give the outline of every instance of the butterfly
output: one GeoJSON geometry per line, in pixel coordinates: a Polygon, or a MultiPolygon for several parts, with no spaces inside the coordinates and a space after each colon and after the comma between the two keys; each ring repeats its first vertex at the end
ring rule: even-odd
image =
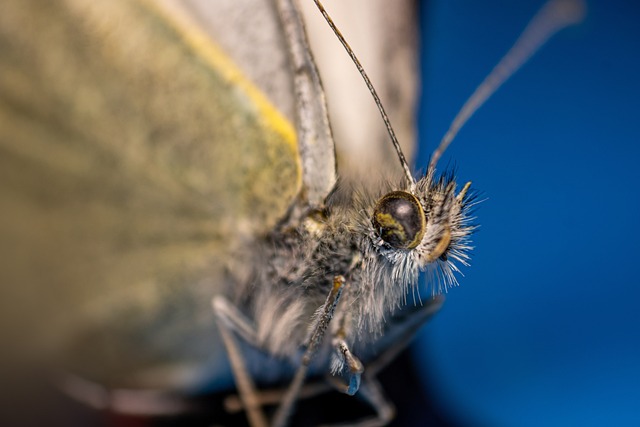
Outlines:
{"type": "MultiPolygon", "coordinates": [[[[292,58],[268,55],[267,61],[280,70],[293,63],[293,71],[276,92],[295,93],[296,128],[225,52],[198,29],[177,2],[120,1],[88,3],[69,1],[44,6],[26,1],[8,1],[2,7],[1,138],[5,152],[3,168],[3,249],[3,292],[5,325],[19,324],[29,343],[60,361],[60,366],[108,388],[167,388],[183,390],[199,388],[205,379],[229,376],[228,359],[253,425],[265,425],[264,415],[248,401],[257,393],[246,381],[269,385],[292,381],[275,416],[274,425],[285,425],[308,373],[325,374],[336,388],[351,395],[359,392],[373,407],[380,422],[388,421],[393,411],[381,394],[374,377],[362,373],[366,365],[384,364],[441,305],[442,297],[430,298],[412,310],[401,310],[421,271],[429,268],[445,287],[453,283],[455,270],[468,259],[472,194],[468,185],[458,186],[451,174],[436,175],[437,151],[427,174],[416,179],[398,147],[400,178],[370,188],[353,182],[363,171],[344,162],[342,180],[336,180],[334,147],[322,89],[295,4],[283,1],[251,15],[285,29],[276,36],[285,39],[292,58]]],[[[248,41],[248,32],[231,35],[248,41]]],[[[209,12],[219,18],[231,15],[209,12]]]]}

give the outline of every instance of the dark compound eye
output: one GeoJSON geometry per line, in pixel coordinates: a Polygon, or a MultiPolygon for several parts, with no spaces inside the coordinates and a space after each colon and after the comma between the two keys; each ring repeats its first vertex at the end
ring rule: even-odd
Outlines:
{"type": "Polygon", "coordinates": [[[380,238],[393,247],[401,249],[411,249],[416,247],[421,241],[425,231],[426,225],[426,219],[421,205],[415,196],[410,193],[402,191],[395,191],[386,195],[379,200],[375,208],[372,220],[373,225],[380,238]]]}

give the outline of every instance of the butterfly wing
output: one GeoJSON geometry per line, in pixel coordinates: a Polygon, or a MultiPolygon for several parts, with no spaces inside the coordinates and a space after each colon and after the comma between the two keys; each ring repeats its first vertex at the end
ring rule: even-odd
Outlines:
{"type": "Polygon", "coordinates": [[[2,209],[0,254],[2,333],[16,343],[15,355],[32,345],[64,350],[64,361],[77,372],[107,384],[158,387],[188,382],[190,369],[215,359],[215,344],[205,338],[216,334],[209,299],[221,288],[221,268],[232,249],[239,243],[269,230],[284,214],[300,186],[300,167],[293,128],[205,35],[168,17],[161,7],[146,1],[83,2],[73,0],[45,3],[35,1],[9,0],[0,4],[0,201],[2,209]]]}

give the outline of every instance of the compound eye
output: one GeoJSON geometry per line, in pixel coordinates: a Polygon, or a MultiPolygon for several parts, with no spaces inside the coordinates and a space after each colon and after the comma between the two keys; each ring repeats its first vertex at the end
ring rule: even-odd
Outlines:
{"type": "Polygon", "coordinates": [[[425,232],[426,224],[426,218],[422,206],[415,196],[410,193],[402,191],[395,191],[386,195],[379,200],[375,208],[373,215],[372,222],[375,229],[381,239],[392,247],[400,249],[413,249],[420,243],[425,232]]]}

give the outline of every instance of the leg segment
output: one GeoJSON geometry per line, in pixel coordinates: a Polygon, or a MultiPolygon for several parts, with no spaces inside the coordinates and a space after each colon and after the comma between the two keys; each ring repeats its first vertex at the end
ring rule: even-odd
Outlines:
{"type": "Polygon", "coordinates": [[[237,342],[233,336],[233,332],[237,333],[249,343],[255,343],[255,332],[250,324],[244,316],[224,297],[218,296],[213,299],[213,309],[218,321],[217,324],[229,358],[240,397],[246,410],[247,416],[252,427],[268,427],[267,419],[262,409],[256,388],[247,370],[237,342]]]}
{"type": "Polygon", "coordinates": [[[343,276],[335,276],[332,288],[322,308],[306,347],[300,366],[296,372],[295,376],[286,393],[282,402],[276,412],[272,426],[275,427],[284,427],[291,413],[294,404],[299,394],[306,376],[309,366],[318,349],[324,337],[326,331],[333,316],[345,284],[345,280],[343,276]]]}
{"type": "MultiPolygon", "coordinates": [[[[338,426],[345,427],[379,427],[388,424],[393,418],[395,414],[395,407],[388,400],[375,376],[399,354],[409,343],[419,328],[434,314],[439,310],[444,301],[444,297],[438,296],[423,306],[408,308],[399,314],[390,319],[379,347],[381,351],[377,357],[371,362],[363,372],[358,396],[374,409],[376,416],[371,418],[366,418],[354,423],[338,426]]],[[[338,384],[337,388],[341,391],[346,392],[347,386],[338,384]]],[[[349,361],[345,356],[345,363],[348,369],[352,370],[349,361]]],[[[331,379],[332,384],[336,385],[335,377],[331,379]]],[[[351,355],[347,347],[347,352],[342,354],[351,355]]],[[[342,347],[337,347],[338,352],[342,347]]],[[[358,379],[361,374],[357,373],[358,379]]]]}

